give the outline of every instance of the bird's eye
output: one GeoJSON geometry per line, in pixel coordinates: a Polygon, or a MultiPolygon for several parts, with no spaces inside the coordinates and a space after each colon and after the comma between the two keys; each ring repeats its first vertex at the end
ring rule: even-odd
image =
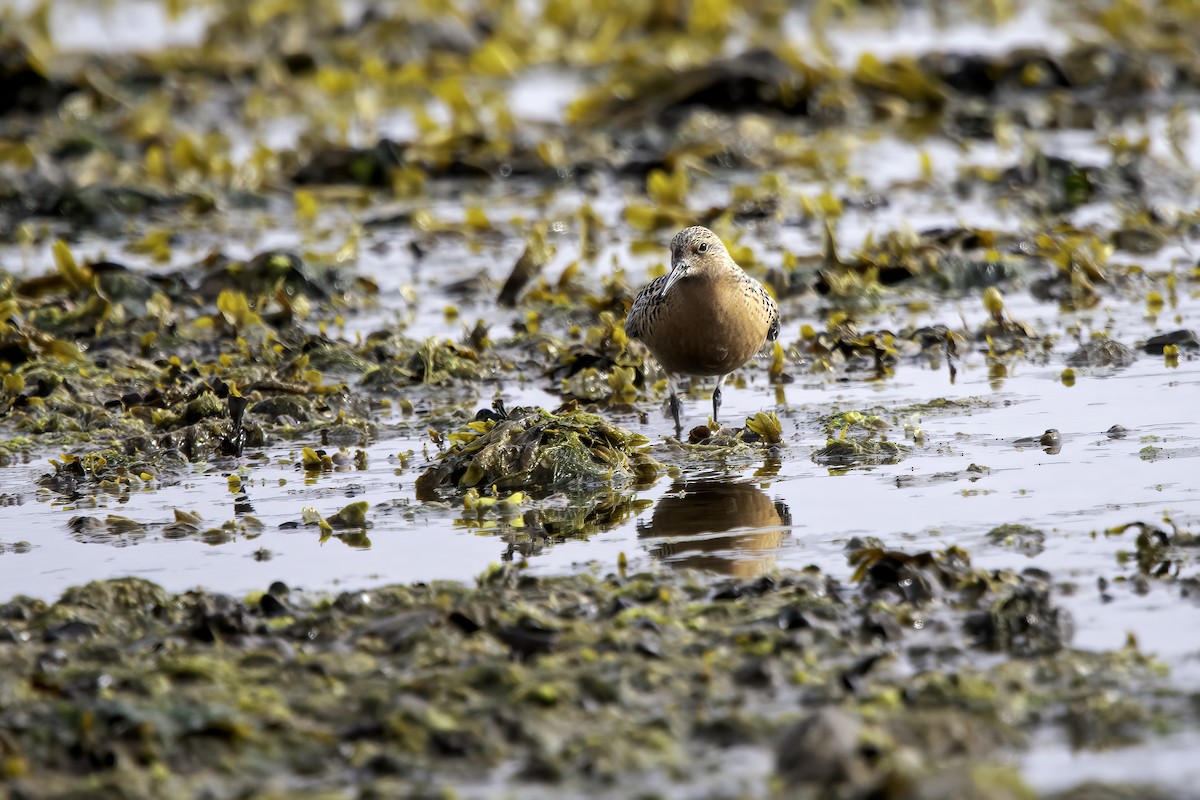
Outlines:
{"type": "Polygon", "coordinates": [[[708,251],[708,243],[703,242],[698,245],[697,250],[700,253],[704,253],[708,251]]]}

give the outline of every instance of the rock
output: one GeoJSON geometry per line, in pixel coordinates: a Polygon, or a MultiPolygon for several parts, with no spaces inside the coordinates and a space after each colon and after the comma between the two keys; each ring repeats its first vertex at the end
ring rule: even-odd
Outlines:
{"type": "Polygon", "coordinates": [[[789,785],[812,784],[823,787],[846,785],[862,787],[869,778],[869,772],[859,745],[859,736],[863,727],[859,719],[831,706],[827,706],[818,710],[784,732],[776,751],[776,771],[789,785]]]}

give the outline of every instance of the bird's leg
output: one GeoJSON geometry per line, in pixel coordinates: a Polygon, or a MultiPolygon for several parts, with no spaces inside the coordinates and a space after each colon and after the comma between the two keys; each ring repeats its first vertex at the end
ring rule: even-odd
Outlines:
{"type": "Polygon", "coordinates": [[[713,420],[714,424],[718,423],[719,417],[719,410],[721,405],[722,399],[721,387],[726,377],[723,375],[718,378],[716,387],[714,389],[712,397],[713,407],[713,420]]]}
{"type": "Polygon", "coordinates": [[[681,404],[677,392],[674,380],[668,377],[668,383],[670,391],[669,406],[675,423],[676,429],[677,437],[681,436],[682,430],[680,411],[681,404]]]}

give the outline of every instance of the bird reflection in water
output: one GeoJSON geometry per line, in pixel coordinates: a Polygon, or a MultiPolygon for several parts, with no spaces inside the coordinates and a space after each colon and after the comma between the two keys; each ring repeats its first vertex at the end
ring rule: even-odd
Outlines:
{"type": "Polygon", "coordinates": [[[775,553],[791,524],[790,509],[781,501],[774,502],[753,484],[715,480],[675,481],[671,491],[657,502],[650,520],[638,524],[638,537],[668,539],[654,544],[649,548],[652,555],[674,566],[708,570],[739,577],[752,577],[771,571],[775,563],[775,553]]]}

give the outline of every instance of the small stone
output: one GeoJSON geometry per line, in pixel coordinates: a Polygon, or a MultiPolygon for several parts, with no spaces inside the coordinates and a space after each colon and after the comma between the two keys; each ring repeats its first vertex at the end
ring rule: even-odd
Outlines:
{"type": "Polygon", "coordinates": [[[858,718],[831,706],[820,709],[785,731],[777,747],[776,760],[776,772],[790,785],[815,784],[824,788],[842,785],[862,786],[870,776],[858,741],[863,726],[858,718]]]}
{"type": "Polygon", "coordinates": [[[260,598],[259,607],[265,617],[274,618],[288,615],[290,613],[286,606],[276,597],[270,593],[266,593],[260,598]]]}

